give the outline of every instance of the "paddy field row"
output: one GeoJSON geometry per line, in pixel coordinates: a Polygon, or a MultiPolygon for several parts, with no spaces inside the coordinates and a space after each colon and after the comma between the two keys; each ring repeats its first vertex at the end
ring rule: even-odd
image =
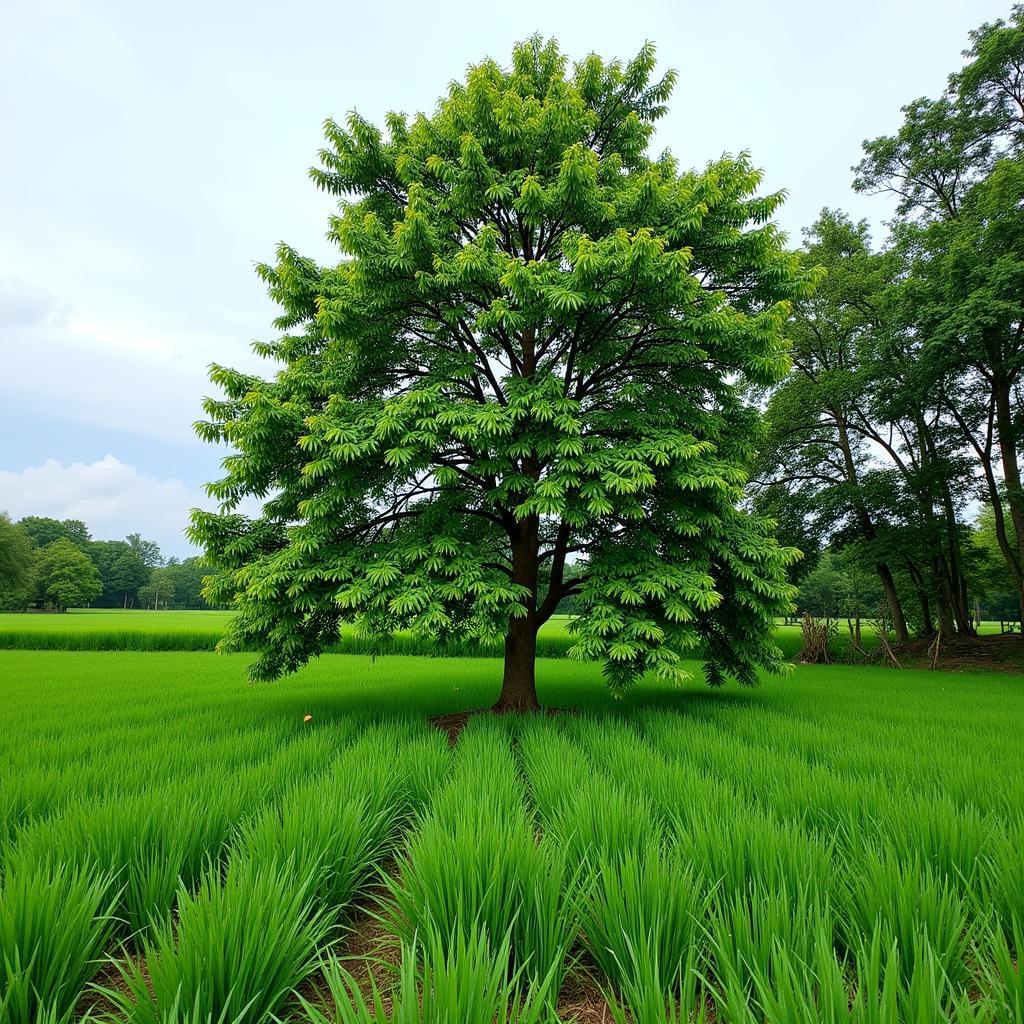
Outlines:
{"type": "Polygon", "coordinates": [[[500,664],[492,659],[326,656],[285,683],[251,688],[244,683],[244,654],[7,652],[0,655],[0,949],[0,1019],[16,1024],[97,1018],[149,1024],[294,1021],[326,1022],[556,1020],[776,1022],[1016,1021],[1024,1005],[1018,962],[1024,917],[1024,753],[1024,693],[1015,677],[833,667],[804,669],[753,691],[644,683],[624,704],[609,701],[596,667],[553,660],[540,662],[540,697],[561,715],[470,719],[454,747],[426,716],[489,704],[498,691],[500,664]]]}

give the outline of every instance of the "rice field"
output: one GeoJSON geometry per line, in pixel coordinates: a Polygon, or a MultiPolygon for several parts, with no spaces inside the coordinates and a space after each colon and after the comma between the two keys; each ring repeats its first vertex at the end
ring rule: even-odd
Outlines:
{"type": "MultiPolygon", "coordinates": [[[[212,651],[223,634],[233,613],[226,611],[155,611],[108,609],[75,609],[63,614],[0,613],[0,650],[212,651]]],[[[344,653],[462,657],[484,654],[499,658],[503,648],[497,643],[482,649],[476,644],[440,643],[402,633],[376,647],[355,636],[351,629],[343,626],[336,651],[344,653]]],[[[548,658],[565,657],[574,640],[567,629],[572,617],[563,615],[553,616],[539,631],[538,655],[548,658]]],[[[776,641],[786,657],[795,657],[802,645],[801,626],[780,623],[776,627],[776,641]]],[[[832,648],[837,660],[855,660],[845,622],[839,622],[832,648]]],[[[875,649],[877,642],[873,628],[866,622],[862,628],[862,641],[866,650],[875,649]]],[[[985,636],[999,633],[999,622],[983,622],[979,631],[985,636]]]]}
{"type": "MultiPolygon", "coordinates": [[[[212,651],[223,635],[232,615],[229,611],[156,611],[109,609],[75,609],[61,614],[0,612],[0,650],[212,651]]],[[[459,657],[479,653],[479,644],[440,643],[401,633],[376,646],[355,636],[351,628],[343,626],[339,638],[338,651],[351,654],[374,653],[459,657]]],[[[563,657],[573,641],[567,632],[569,616],[554,616],[543,626],[537,648],[544,657],[563,657]]],[[[498,657],[502,655],[502,644],[496,643],[484,650],[489,656],[498,657]]]]}
{"type": "Polygon", "coordinates": [[[624,704],[609,702],[595,667],[563,661],[540,662],[541,700],[574,712],[521,718],[472,717],[454,746],[424,716],[488,704],[497,695],[501,666],[496,660],[328,655],[284,683],[254,688],[243,683],[245,655],[10,651],[0,657],[0,1020],[14,1024],[100,1019],[135,1024],[236,1024],[282,1020],[320,1024],[519,1021],[712,1022],[1007,1022],[1024,1020],[1024,989],[1017,961],[1024,937],[1024,689],[1017,677],[810,666],[752,692],[643,684],[624,704]]]}

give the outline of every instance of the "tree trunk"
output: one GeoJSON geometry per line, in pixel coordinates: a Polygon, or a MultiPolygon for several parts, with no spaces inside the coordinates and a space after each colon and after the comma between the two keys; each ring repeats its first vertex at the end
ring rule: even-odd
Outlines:
{"type": "MultiPolygon", "coordinates": [[[[840,448],[843,456],[845,477],[853,487],[854,499],[853,503],[862,534],[869,543],[875,540],[876,536],[875,526],[860,495],[860,481],[849,438],[849,434],[844,415],[837,409],[831,409],[831,413],[837,426],[840,448]]],[[[909,638],[908,628],[891,570],[886,562],[877,562],[876,567],[891,612],[895,637],[898,642],[906,642],[909,638]]]]}
{"type": "Polygon", "coordinates": [[[512,561],[511,580],[527,588],[529,595],[525,602],[527,613],[522,617],[510,616],[505,643],[504,668],[502,691],[492,710],[498,712],[539,710],[540,706],[536,691],[535,664],[538,623],[537,608],[539,519],[533,514],[524,519],[510,534],[512,561]]]}
{"type": "Polygon", "coordinates": [[[536,630],[531,616],[526,618],[511,618],[505,642],[503,683],[501,693],[492,710],[499,712],[540,710],[540,704],[537,696],[535,671],[536,651],[536,630]]]}
{"type": "Polygon", "coordinates": [[[949,574],[951,607],[957,632],[963,635],[971,635],[973,631],[967,595],[967,585],[963,570],[963,559],[958,534],[958,523],[952,497],[947,480],[940,480],[940,486],[944,514],[949,574]]]}
{"type": "Polygon", "coordinates": [[[955,633],[955,626],[952,603],[952,596],[948,576],[945,572],[943,560],[939,559],[933,559],[933,574],[935,578],[935,594],[939,631],[947,637],[955,633]]]}
{"type": "Polygon", "coordinates": [[[919,590],[918,594],[922,617],[922,633],[925,635],[932,635],[935,631],[932,618],[930,600],[927,591],[923,590],[919,590]]]}
{"type": "Polygon", "coordinates": [[[883,562],[876,565],[893,621],[893,628],[896,641],[901,643],[909,640],[909,632],[904,612],[898,594],[893,576],[888,564],[883,562]]]}
{"type": "Polygon", "coordinates": [[[1018,571],[1013,576],[1023,617],[1024,615],[1024,488],[1022,488],[1020,468],[1016,449],[1013,410],[1011,398],[1012,381],[1001,377],[994,385],[997,435],[1003,472],[1003,480],[1012,523],[1014,528],[1016,544],[1013,552],[1018,571]]]}
{"type": "MultiPolygon", "coordinates": [[[[1024,622],[1024,544],[1011,545],[1007,530],[1007,526],[999,484],[996,477],[992,455],[992,439],[997,407],[1000,411],[999,416],[1004,422],[1009,413],[1008,389],[998,381],[994,384],[989,414],[987,442],[983,444],[975,437],[970,427],[955,406],[950,403],[950,408],[963,434],[977,455],[985,477],[989,500],[992,506],[996,540],[1007,566],[1017,598],[1022,618],[1024,622]],[[999,397],[999,393],[1006,391],[1008,396],[1004,399],[999,397]]],[[[1012,449],[1012,417],[1009,441],[1012,449]]]]}

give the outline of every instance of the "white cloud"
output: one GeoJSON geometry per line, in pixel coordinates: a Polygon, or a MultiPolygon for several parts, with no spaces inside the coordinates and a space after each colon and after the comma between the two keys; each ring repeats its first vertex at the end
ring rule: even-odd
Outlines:
{"type": "Polygon", "coordinates": [[[67,303],[54,296],[46,289],[10,275],[2,275],[0,279],[0,328],[13,327],[61,326],[66,320],[67,303]]]}
{"type": "Polygon", "coordinates": [[[0,356],[4,369],[0,377],[0,401],[27,420],[55,416],[74,422],[175,442],[191,442],[194,438],[192,423],[203,416],[201,398],[220,393],[208,378],[207,365],[216,359],[243,370],[272,375],[273,364],[255,358],[245,345],[231,344],[224,337],[200,331],[169,331],[151,326],[143,316],[136,320],[97,320],[82,315],[68,305],[61,308],[60,320],[43,310],[42,299],[27,287],[10,295],[6,309],[0,280],[0,356]]]}
{"type": "Polygon", "coordinates": [[[16,519],[29,515],[76,519],[85,522],[95,539],[119,539],[136,530],[159,543],[166,554],[185,554],[190,546],[182,534],[191,507],[211,504],[204,493],[175,478],[153,478],[109,454],[94,463],[77,462],[65,465],[53,458],[20,472],[0,471],[0,507],[16,519]]]}

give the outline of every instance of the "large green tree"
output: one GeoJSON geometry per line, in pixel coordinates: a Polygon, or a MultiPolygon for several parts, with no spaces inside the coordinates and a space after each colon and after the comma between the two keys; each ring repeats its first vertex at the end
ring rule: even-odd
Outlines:
{"type": "Polygon", "coordinates": [[[164,578],[172,583],[174,607],[184,609],[205,609],[210,607],[203,595],[204,580],[208,571],[201,557],[191,557],[179,562],[173,558],[169,559],[166,565],[164,578]]]}
{"type": "Polygon", "coordinates": [[[159,547],[156,542],[144,539],[138,532],[127,535],[126,543],[146,568],[153,569],[161,566],[165,563],[159,547]]]}
{"type": "Polygon", "coordinates": [[[34,573],[40,597],[45,603],[63,612],[66,608],[88,605],[102,592],[102,582],[94,565],[81,549],[67,538],[61,538],[36,551],[34,563],[34,573]]]}
{"type": "Polygon", "coordinates": [[[804,236],[808,260],[826,269],[826,277],[811,299],[798,303],[788,330],[792,368],[787,378],[773,391],[767,406],[767,430],[760,448],[754,490],[759,507],[781,506],[802,523],[816,546],[859,539],[861,551],[870,556],[886,596],[898,640],[907,640],[909,633],[892,562],[895,549],[891,503],[877,500],[892,495],[892,485],[877,486],[878,461],[872,458],[869,415],[871,376],[865,366],[865,355],[884,315],[879,305],[892,273],[888,260],[871,251],[866,223],[854,224],[841,212],[825,210],[804,236]]]}
{"type": "Polygon", "coordinates": [[[217,366],[211,375],[226,396],[208,402],[201,435],[233,446],[224,478],[210,487],[223,510],[193,513],[192,533],[215,565],[210,599],[239,603],[228,645],[255,645],[254,678],[269,678],[295,668],[336,640],[340,619],[375,637],[402,628],[438,636],[506,637],[500,710],[537,707],[534,666],[537,630],[566,596],[577,595],[576,656],[602,661],[611,687],[621,689],[650,669],[668,680],[685,679],[684,658],[704,655],[708,682],[755,682],[758,669],[781,669],[772,623],[793,597],[785,572],[795,553],[774,541],[771,523],[739,507],[759,420],[745,390],[774,383],[788,367],[781,333],[793,300],[814,286],[770,219],[783,196],[757,194],[761,177],[745,156],[721,158],[701,171],[683,171],[671,155],[647,155],[654,122],[664,114],[674,75],[654,79],[655,53],[649,45],[626,65],[590,56],[570,68],[555,43],[534,38],[516,47],[508,69],[486,59],[451,87],[432,115],[387,115],[385,132],[353,114],[344,127],[329,120],[316,183],[341,200],[330,230],[343,260],[323,268],[284,245],[262,274],[280,308],[280,339],[257,348],[282,366],[270,380],[217,366]],[[262,516],[247,519],[236,506],[250,494],[266,498],[262,516]],[[582,555],[586,569],[569,576],[567,566],[582,555]]]}
{"type": "Polygon", "coordinates": [[[24,609],[31,599],[33,545],[29,536],[20,526],[13,524],[7,513],[0,511],[0,609],[24,609]]]}
{"type": "Polygon", "coordinates": [[[893,245],[902,258],[905,332],[918,352],[918,375],[935,397],[936,413],[947,420],[975,461],[981,484],[981,496],[993,507],[996,535],[1024,615],[1024,490],[1021,467],[1024,456],[1024,421],[1021,382],[1024,365],[1024,231],[1020,210],[1024,195],[1024,6],[1014,5],[1010,20],[986,23],[971,33],[966,66],[949,77],[947,95],[937,101],[918,99],[904,108],[905,121],[895,135],[866,142],[855,185],[862,190],[888,192],[897,195],[902,222],[897,223],[893,245]]]}
{"type": "Polygon", "coordinates": [[[173,569],[166,567],[159,567],[151,571],[148,582],[139,589],[138,596],[143,607],[158,610],[165,610],[173,605],[175,600],[175,582],[173,569]]]}

